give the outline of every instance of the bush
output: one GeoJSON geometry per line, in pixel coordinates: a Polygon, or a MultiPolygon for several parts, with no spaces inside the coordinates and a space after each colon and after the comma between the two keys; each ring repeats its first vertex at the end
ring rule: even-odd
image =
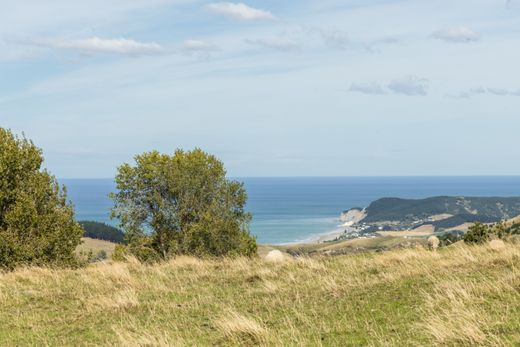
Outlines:
{"type": "Polygon", "coordinates": [[[155,151],[135,156],[136,166],[125,164],[119,167],[116,181],[118,192],[112,195],[115,204],[111,216],[118,219],[128,241],[127,251],[142,261],[153,261],[170,258],[180,254],[200,256],[229,256],[242,255],[251,256],[256,254],[256,240],[249,234],[248,227],[251,216],[244,211],[247,195],[242,183],[227,180],[224,166],[217,158],[197,149],[186,152],[179,150],[172,155],[161,154],[155,151]]]}
{"type": "Polygon", "coordinates": [[[126,246],[119,244],[117,246],[116,244],[114,251],[112,255],[112,260],[118,262],[120,262],[125,261],[128,254],[126,246]]]}
{"type": "Polygon", "coordinates": [[[520,223],[514,223],[509,227],[508,232],[512,235],[520,235],[520,223]]]}
{"type": "Polygon", "coordinates": [[[74,252],[81,241],[83,231],[79,224],[74,220],[74,209],[67,200],[65,188],[61,189],[55,178],[46,171],[41,169],[43,159],[41,151],[30,140],[14,136],[10,131],[0,128],[0,268],[11,269],[19,265],[54,265],[67,266],[79,264],[74,252]]]}
{"type": "Polygon", "coordinates": [[[447,246],[457,242],[463,239],[464,237],[464,232],[454,230],[456,231],[452,231],[444,233],[443,235],[439,236],[439,240],[440,240],[442,246],[447,246]]]}
{"type": "Polygon", "coordinates": [[[510,235],[516,230],[512,227],[508,227],[502,222],[491,225],[485,225],[478,222],[469,228],[468,232],[464,236],[464,242],[471,244],[481,244],[487,242],[493,238],[497,238],[502,239],[509,235],[510,235]]]}
{"type": "Polygon", "coordinates": [[[464,242],[470,244],[481,244],[489,241],[491,237],[494,233],[492,228],[479,222],[477,222],[469,228],[464,237],[464,242]]]}
{"type": "Polygon", "coordinates": [[[116,243],[124,243],[124,233],[119,229],[112,226],[106,225],[108,224],[92,221],[81,221],[79,222],[85,231],[84,236],[95,239],[104,240],[116,243]]]}
{"type": "Polygon", "coordinates": [[[100,250],[93,259],[94,262],[99,261],[107,260],[108,256],[105,250],[100,250]]]}

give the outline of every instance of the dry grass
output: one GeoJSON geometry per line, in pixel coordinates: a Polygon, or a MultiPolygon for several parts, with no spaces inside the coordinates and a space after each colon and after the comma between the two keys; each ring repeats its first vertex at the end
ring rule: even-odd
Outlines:
{"type": "Polygon", "coordinates": [[[260,259],[202,260],[184,257],[159,265],[147,266],[133,260],[126,263],[96,264],[80,270],[24,269],[0,275],[0,346],[206,346],[260,345],[267,346],[513,346],[520,344],[520,278],[519,273],[520,245],[507,243],[503,249],[497,250],[489,246],[473,247],[458,245],[432,253],[421,248],[400,250],[384,253],[315,258],[301,258],[291,262],[267,263],[260,259]]]}
{"type": "Polygon", "coordinates": [[[228,338],[232,341],[238,344],[246,343],[251,344],[259,344],[266,341],[267,330],[259,323],[253,319],[230,310],[226,315],[215,322],[216,327],[228,338]]]}
{"type": "Polygon", "coordinates": [[[77,248],[77,252],[83,252],[87,253],[92,251],[93,255],[99,254],[97,253],[102,250],[106,252],[108,260],[110,259],[115,247],[115,243],[107,241],[89,238],[82,238],[82,242],[77,248]]]}
{"type": "Polygon", "coordinates": [[[406,231],[383,231],[377,232],[377,234],[382,236],[401,237],[424,237],[432,235],[434,231],[433,227],[429,226],[426,226],[412,230],[406,231]],[[432,228],[427,228],[430,227],[432,228]]]}

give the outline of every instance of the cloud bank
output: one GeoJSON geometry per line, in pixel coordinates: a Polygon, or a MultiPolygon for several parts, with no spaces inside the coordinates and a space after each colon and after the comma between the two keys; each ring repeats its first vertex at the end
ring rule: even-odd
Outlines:
{"type": "Polygon", "coordinates": [[[97,37],[91,37],[93,38],[81,39],[56,39],[36,42],[36,44],[53,48],[77,50],[86,53],[102,53],[126,55],[150,55],[163,53],[163,49],[158,43],[145,43],[123,38],[109,39],[104,39],[97,37]]]}
{"type": "Polygon", "coordinates": [[[259,9],[253,8],[241,3],[219,2],[221,3],[213,3],[206,6],[208,10],[214,13],[223,15],[233,19],[245,21],[266,20],[274,20],[275,16],[271,12],[259,9]]]}
{"type": "Polygon", "coordinates": [[[480,40],[480,34],[466,27],[462,26],[447,28],[434,32],[432,35],[433,38],[447,42],[456,43],[465,43],[474,42],[480,40]]]}
{"type": "Polygon", "coordinates": [[[385,87],[376,82],[353,83],[349,88],[349,92],[357,92],[369,95],[384,95],[390,92],[396,94],[408,96],[426,96],[428,93],[429,83],[428,79],[410,75],[394,79],[385,87]]]}
{"type": "Polygon", "coordinates": [[[277,37],[279,38],[275,38],[257,39],[246,39],[245,42],[251,45],[258,46],[271,49],[283,51],[290,51],[299,50],[301,47],[301,43],[295,40],[289,38],[277,37]]]}
{"type": "Polygon", "coordinates": [[[206,53],[219,51],[220,50],[216,45],[202,41],[198,40],[186,40],[183,45],[183,50],[187,51],[188,52],[206,52],[206,53]]]}
{"type": "Polygon", "coordinates": [[[428,86],[429,82],[427,79],[415,76],[406,76],[401,78],[395,79],[390,82],[387,87],[396,94],[399,94],[409,96],[426,96],[428,92],[428,86]]]}
{"type": "Polygon", "coordinates": [[[457,94],[453,95],[454,94],[448,94],[447,96],[456,98],[460,98],[465,99],[470,98],[474,96],[481,95],[504,96],[520,96],[520,89],[516,90],[510,90],[506,88],[498,88],[490,87],[486,88],[482,87],[478,87],[476,88],[472,88],[466,91],[462,91],[457,94]]]}
{"type": "Polygon", "coordinates": [[[375,82],[369,82],[367,83],[356,83],[352,84],[349,90],[349,91],[354,92],[358,92],[370,95],[381,95],[386,94],[386,92],[381,85],[375,82]]]}

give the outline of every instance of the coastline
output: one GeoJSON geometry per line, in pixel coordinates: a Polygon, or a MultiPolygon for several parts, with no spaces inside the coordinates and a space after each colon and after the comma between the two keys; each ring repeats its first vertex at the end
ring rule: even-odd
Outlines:
{"type": "MultiPolygon", "coordinates": [[[[284,246],[312,244],[321,244],[327,242],[333,241],[340,236],[351,232],[355,232],[356,230],[355,228],[343,226],[339,226],[332,231],[327,231],[329,232],[317,234],[310,237],[302,240],[298,240],[290,242],[286,242],[277,244],[271,244],[274,246],[284,246]]],[[[269,244],[264,244],[267,245],[269,244]]]]}
{"type": "Polygon", "coordinates": [[[334,231],[324,234],[323,234],[316,239],[313,243],[322,243],[332,241],[339,237],[347,232],[348,234],[348,228],[343,229],[342,227],[342,229],[338,229],[334,231]]]}

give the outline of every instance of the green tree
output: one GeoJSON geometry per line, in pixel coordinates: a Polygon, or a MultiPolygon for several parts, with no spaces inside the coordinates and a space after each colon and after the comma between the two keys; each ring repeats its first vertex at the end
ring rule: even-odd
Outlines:
{"type": "Polygon", "coordinates": [[[0,128],[0,267],[10,269],[20,265],[74,265],[78,263],[74,253],[76,247],[81,241],[83,230],[75,220],[73,208],[67,200],[65,188],[61,189],[55,178],[46,171],[41,169],[43,161],[42,152],[30,141],[23,137],[16,137],[8,130],[0,128]]]}
{"type": "Polygon", "coordinates": [[[256,241],[250,234],[248,228],[251,216],[243,210],[248,196],[242,183],[226,179],[226,172],[221,161],[199,149],[191,151],[178,150],[171,156],[154,151],[135,156],[136,166],[125,164],[119,167],[116,181],[118,193],[110,195],[114,201],[111,217],[118,218],[128,240],[128,251],[142,260],[154,260],[167,259],[179,254],[223,256],[244,255],[250,256],[256,253],[256,241]]]}

